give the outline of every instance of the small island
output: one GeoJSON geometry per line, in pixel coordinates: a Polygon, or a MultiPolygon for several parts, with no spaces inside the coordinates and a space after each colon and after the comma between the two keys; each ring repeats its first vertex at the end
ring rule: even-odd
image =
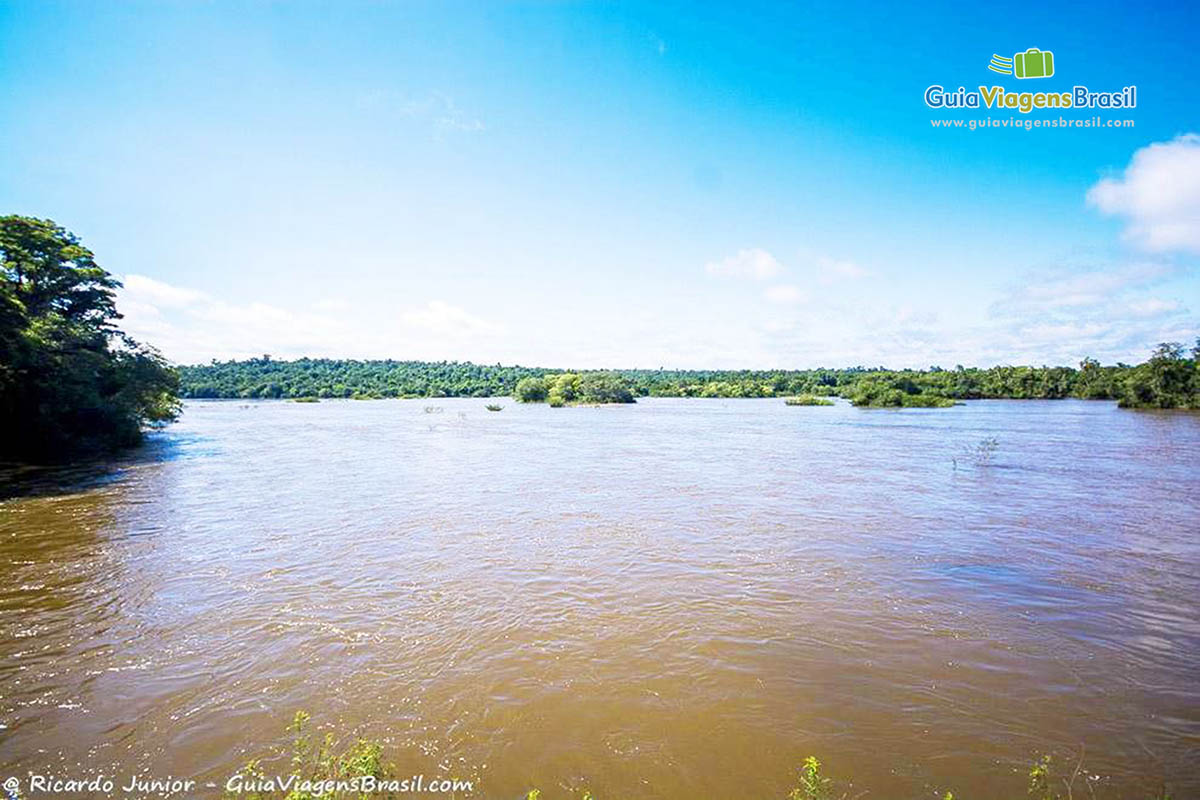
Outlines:
{"type": "Polygon", "coordinates": [[[789,406],[832,406],[835,404],[833,400],[827,397],[810,394],[802,394],[800,395],[786,398],[785,403],[789,406]]]}
{"type": "Polygon", "coordinates": [[[632,403],[636,402],[628,382],[619,374],[612,372],[586,372],[582,373],[568,373],[524,378],[517,383],[513,395],[518,402],[529,403],[546,402],[552,407],[561,407],[565,405],[594,405],[632,403]]]}

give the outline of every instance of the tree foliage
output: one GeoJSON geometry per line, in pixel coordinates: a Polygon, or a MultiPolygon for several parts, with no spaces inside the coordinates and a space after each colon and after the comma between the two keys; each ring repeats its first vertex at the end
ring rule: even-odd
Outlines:
{"type": "Polygon", "coordinates": [[[548,389],[544,378],[531,376],[518,380],[512,396],[520,402],[545,402],[548,398],[548,389]]]}
{"type": "Polygon", "coordinates": [[[1125,407],[1200,408],[1200,381],[1197,377],[1197,351],[1188,356],[1179,344],[1163,344],[1144,365],[1103,366],[1093,359],[1085,359],[1078,369],[1060,366],[998,366],[985,369],[973,368],[906,370],[858,367],[839,369],[713,371],[705,370],[649,370],[577,371],[453,362],[314,360],[278,361],[268,357],[181,368],[184,394],[198,398],[405,397],[512,396],[519,401],[557,404],[627,402],[642,396],[736,398],[814,396],[842,396],[861,406],[943,406],[970,399],[1056,399],[1069,397],[1117,400],[1125,407]]]}
{"type": "Polygon", "coordinates": [[[349,398],[494,397],[511,395],[523,378],[540,378],[554,371],[543,369],[451,362],[428,362],[391,360],[309,359],[282,361],[265,356],[239,361],[214,361],[208,365],[179,367],[184,396],[190,398],[349,398]]]}
{"type": "Polygon", "coordinates": [[[1158,345],[1147,362],[1132,369],[1120,388],[1119,403],[1122,407],[1143,408],[1177,408],[1200,409],[1200,338],[1198,338],[1189,358],[1181,344],[1172,342],[1162,343],[1158,345]]]}
{"type": "Polygon", "coordinates": [[[513,396],[520,402],[546,402],[555,407],[571,404],[633,403],[635,399],[628,381],[618,374],[611,372],[592,372],[576,373],[572,372],[544,376],[540,378],[526,378],[519,382],[513,396]]]}
{"type": "Polygon", "coordinates": [[[157,352],[118,331],[114,291],[121,284],[96,263],[93,255],[76,237],[50,220],[16,216],[0,217],[0,460],[54,460],[85,452],[109,449],[138,442],[144,425],[167,422],[178,413],[178,377],[157,352]]]}

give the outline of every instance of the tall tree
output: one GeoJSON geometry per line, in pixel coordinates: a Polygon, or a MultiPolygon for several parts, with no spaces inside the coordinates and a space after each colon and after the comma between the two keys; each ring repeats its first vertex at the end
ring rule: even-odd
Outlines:
{"type": "Polygon", "coordinates": [[[144,426],[173,420],[179,411],[177,374],[156,351],[129,338],[118,329],[115,291],[121,284],[95,262],[93,254],[72,234],[50,220],[11,215],[0,217],[0,458],[7,460],[56,460],[91,451],[110,449],[139,441],[144,426]]]}

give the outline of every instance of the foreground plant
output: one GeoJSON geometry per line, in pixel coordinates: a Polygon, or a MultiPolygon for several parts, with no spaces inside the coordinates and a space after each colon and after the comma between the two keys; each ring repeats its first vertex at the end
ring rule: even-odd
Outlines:
{"type": "MultiPolygon", "coordinates": [[[[291,736],[290,750],[278,752],[268,758],[254,758],[226,784],[226,800],[360,800],[404,797],[436,791],[429,783],[422,784],[397,777],[395,767],[383,760],[381,743],[359,737],[344,749],[330,732],[316,740],[308,731],[309,715],[300,710],[286,729],[291,736]],[[270,775],[262,768],[264,763],[281,761],[286,755],[287,773],[270,775]]],[[[1074,800],[1075,781],[1082,773],[1082,754],[1069,777],[1055,775],[1051,755],[1039,755],[1028,771],[1027,797],[1031,800],[1074,800]]],[[[852,796],[834,787],[834,781],[823,773],[823,763],[810,754],[799,767],[798,784],[787,794],[786,800],[847,800],[852,796]]],[[[448,798],[481,796],[470,781],[443,780],[438,795],[448,798]]],[[[1173,800],[1164,787],[1153,795],[1137,800],[1173,800]]],[[[524,800],[549,800],[535,787],[523,795],[524,800]]],[[[569,795],[572,800],[600,800],[587,790],[569,795]]],[[[954,793],[945,790],[939,800],[960,800],[954,793]]],[[[1088,798],[1095,796],[1085,783],[1088,798]]],[[[852,797],[868,797],[866,791],[852,797]]],[[[736,800],[756,800],[749,797],[741,797],[736,800]]],[[[10,794],[10,800],[21,796],[10,794]]]]}
{"type": "Polygon", "coordinates": [[[306,728],[311,716],[299,710],[286,730],[292,735],[290,769],[287,775],[268,777],[262,768],[263,758],[252,759],[230,783],[237,781],[235,788],[227,785],[226,797],[253,800],[283,797],[287,800],[340,800],[352,798],[396,798],[396,793],[356,791],[365,786],[363,778],[381,782],[393,780],[394,769],[382,760],[382,748],[379,743],[359,738],[340,752],[333,734],[328,733],[315,743],[306,728]]]}
{"type": "Polygon", "coordinates": [[[808,756],[800,769],[800,785],[789,794],[789,800],[827,800],[829,787],[831,780],[821,775],[821,762],[813,756],[808,756]]]}
{"type": "MultiPolygon", "coordinates": [[[[1049,754],[1043,754],[1035,760],[1029,771],[1028,796],[1034,800],[1074,800],[1074,789],[1075,781],[1081,773],[1082,763],[1082,756],[1069,777],[1055,776],[1053,768],[1053,759],[1049,754]],[[1061,782],[1062,788],[1061,792],[1056,788],[1061,782]]],[[[1171,800],[1171,796],[1165,786],[1146,800],[1171,800]]],[[[1089,785],[1088,797],[1094,796],[1089,785]]]]}

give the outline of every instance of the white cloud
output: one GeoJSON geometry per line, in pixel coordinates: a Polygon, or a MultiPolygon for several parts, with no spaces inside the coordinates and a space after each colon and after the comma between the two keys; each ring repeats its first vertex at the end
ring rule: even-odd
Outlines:
{"type": "Polygon", "coordinates": [[[764,280],[778,275],[782,270],[780,263],[768,252],[759,248],[742,249],[741,251],[720,261],[707,263],[706,268],[708,274],[716,276],[746,278],[757,280],[764,280]]]}
{"type": "Polygon", "coordinates": [[[312,306],[313,310],[321,312],[341,312],[349,310],[351,306],[349,302],[343,298],[335,297],[330,298],[324,298],[313,303],[312,306]]]}
{"type": "Polygon", "coordinates": [[[808,296],[806,292],[794,285],[778,285],[767,288],[764,294],[765,298],[770,302],[783,305],[793,305],[807,302],[808,296]]]}
{"type": "MultiPolygon", "coordinates": [[[[765,280],[781,275],[785,270],[782,264],[769,252],[760,248],[748,248],[724,259],[706,264],[707,273],[715,276],[765,280]]],[[[827,256],[813,256],[800,253],[801,261],[806,263],[811,272],[807,276],[809,282],[826,286],[843,281],[856,280],[872,274],[853,260],[832,258],[827,256]]],[[[808,294],[797,285],[771,287],[765,293],[766,300],[777,303],[795,303],[807,300],[808,294]]]]}
{"type": "Polygon", "coordinates": [[[1088,355],[1108,364],[1124,361],[1130,364],[1144,360],[1158,341],[1191,341],[1195,336],[1195,320],[1179,312],[1147,316],[1119,310],[1111,316],[1099,313],[1077,318],[1068,317],[1048,319],[1028,316],[983,320],[975,324],[943,320],[925,312],[909,317],[905,310],[873,306],[830,305],[813,307],[812,313],[790,326],[766,322],[757,324],[763,349],[770,354],[764,363],[791,366],[886,366],[894,368],[965,365],[986,366],[1001,364],[1074,365],[1088,355]]]}
{"type": "Polygon", "coordinates": [[[902,305],[889,309],[888,322],[898,325],[929,326],[937,322],[938,316],[936,312],[930,311],[921,311],[910,305],[902,305]]]}
{"type": "Polygon", "coordinates": [[[1114,266],[1094,266],[1083,269],[1057,269],[1033,273],[991,306],[991,323],[979,326],[973,335],[980,343],[980,348],[990,359],[1013,363],[1073,363],[1088,355],[1107,363],[1119,360],[1144,360],[1154,342],[1189,339],[1196,324],[1180,301],[1149,295],[1149,290],[1179,276],[1183,270],[1170,264],[1149,262],[1114,266]]]}
{"type": "Polygon", "coordinates": [[[1148,298],[1144,300],[1131,302],[1128,307],[1130,312],[1140,317],[1151,317],[1174,313],[1182,310],[1182,306],[1178,301],[1155,298],[1148,298]]]}
{"type": "Polygon", "coordinates": [[[438,299],[419,306],[399,309],[391,318],[362,319],[346,302],[319,304],[321,311],[294,310],[263,302],[232,303],[196,290],[186,289],[142,276],[127,276],[117,298],[118,308],[125,316],[120,326],[135,338],[157,346],[169,359],[179,363],[198,363],[214,358],[243,358],[267,353],[284,358],[307,356],[350,357],[479,358],[489,353],[491,340],[505,332],[502,327],[438,299]]]}
{"type": "Polygon", "coordinates": [[[999,315],[1063,313],[1077,313],[1081,310],[1106,305],[1116,297],[1157,284],[1178,274],[1179,268],[1166,263],[1144,262],[1111,267],[1091,267],[1083,269],[1050,269],[1028,276],[993,305],[992,312],[999,315]]]}
{"type": "Polygon", "coordinates": [[[438,300],[428,302],[424,307],[403,312],[400,317],[407,325],[440,335],[458,336],[480,334],[493,334],[500,330],[499,326],[472,315],[463,309],[438,300]]]}
{"type": "Polygon", "coordinates": [[[826,285],[843,280],[852,280],[865,277],[871,273],[852,260],[840,260],[822,256],[816,259],[815,265],[818,273],[818,279],[821,283],[826,285]]]}
{"type": "Polygon", "coordinates": [[[1127,219],[1126,237],[1140,247],[1155,252],[1180,251],[1200,253],[1200,136],[1186,133],[1171,141],[1154,143],[1135,152],[1122,176],[1102,179],[1088,191],[1087,201],[1105,213],[1122,216],[1127,219]]]}
{"type": "Polygon", "coordinates": [[[145,276],[131,274],[124,277],[123,282],[126,292],[153,306],[168,308],[181,308],[202,300],[206,297],[201,291],[173,286],[145,276]]]}
{"type": "Polygon", "coordinates": [[[929,304],[920,301],[896,302],[856,291],[853,296],[825,295],[799,313],[780,307],[775,316],[763,316],[751,322],[770,364],[797,366],[872,366],[911,367],[1012,364],[1076,364],[1087,355],[1106,363],[1141,362],[1158,341],[1192,341],[1198,325],[1185,303],[1166,292],[1187,270],[1164,262],[1139,263],[1034,270],[1001,294],[982,318],[970,309],[945,308],[935,313],[929,304]]]}

